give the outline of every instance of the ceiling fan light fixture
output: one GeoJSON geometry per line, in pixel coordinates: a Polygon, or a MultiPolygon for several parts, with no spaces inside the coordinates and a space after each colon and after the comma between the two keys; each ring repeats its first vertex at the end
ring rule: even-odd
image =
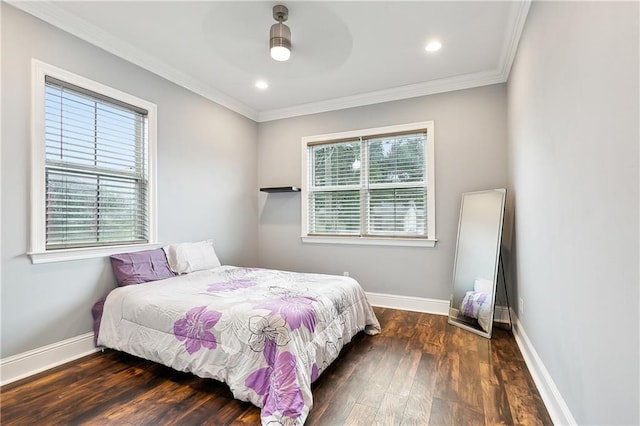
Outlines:
{"type": "Polygon", "coordinates": [[[442,46],[441,42],[437,40],[433,40],[426,45],[425,50],[428,52],[435,52],[441,49],[443,47],[442,46]]]}
{"type": "Polygon", "coordinates": [[[291,54],[291,31],[287,25],[282,23],[288,19],[288,10],[286,6],[282,5],[277,5],[273,7],[273,17],[278,23],[272,25],[270,31],[270,54],[273,59],[279,61],[285,61],[289,59],[291,54]]]}

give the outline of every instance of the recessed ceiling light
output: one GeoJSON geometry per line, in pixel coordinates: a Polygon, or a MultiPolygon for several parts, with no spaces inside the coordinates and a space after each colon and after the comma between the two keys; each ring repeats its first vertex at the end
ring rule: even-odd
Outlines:
{"type": "Polygon", "coordinates": [[[425,50],[429,52],[435,52],[441,49],[442,45],[439,41],[435,40],[433,40],[426,45],[425,50]]]}
{"type": "Polygon", "coordinates": [[[262,90],[267,89],[269,86],[267,82],[262,80],[255,82],[255,87],[262,90]]]}

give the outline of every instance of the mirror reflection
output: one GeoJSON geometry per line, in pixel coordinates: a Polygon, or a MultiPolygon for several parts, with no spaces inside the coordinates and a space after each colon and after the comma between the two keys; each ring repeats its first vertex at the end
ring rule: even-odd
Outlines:
{"type": "Polygon", "coordinates": [[[489,338],[491,337],[494,313],[495,298],[506,192],[505,188],[492,190],[465,193],[462,197],[456,251],[454,263],[453,283],[448,322],[489,338]]]}

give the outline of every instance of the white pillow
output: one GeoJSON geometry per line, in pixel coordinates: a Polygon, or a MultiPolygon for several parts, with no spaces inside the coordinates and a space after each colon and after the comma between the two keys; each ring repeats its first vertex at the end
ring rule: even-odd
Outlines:
{"type": "Polygon", "coordinates": [[[476,291],[480,291],[480,292],[492,294],[494,289],[493,288],[493,281],[481,278],[476,278],[474,282],[474,290],[476,291]]]}
{"type": "Polygon", "coordinates": [[[198,242],[173,244],[163,247],[170,267],[173,272],[180,274],[215,268],[221,266],[221,264],[214,250],[212,240],[207,240],[198,242]]]}

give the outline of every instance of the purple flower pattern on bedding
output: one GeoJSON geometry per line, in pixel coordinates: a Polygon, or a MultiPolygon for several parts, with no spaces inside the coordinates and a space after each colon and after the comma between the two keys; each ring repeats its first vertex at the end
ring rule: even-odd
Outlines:
{"type": "Polygon", "coordinates": [[[280,314],[292,330],[297,330],[302,324],[311,332],[315,331],[316,321],[315,313],[312,304],[317,301],[314,298],[301,296],[287,296],[276,299],[273,299],[259,305],[258,307],[267,309],[273,314],[280,314]]]}
{"type": "Polygon", "coordinates": [[[268,367],[261,368],[250,374],[245,381],[245,385],[253,390],[263,398],[263,416],[270,416],[277,413],[293,419],[299,417],[304,406],[304,398],[297,381],[297,368],[296,357],[288,351],[278,354],[278,346],[275,341],[269,339],[265,343],[263,354],[268,367]]]}
{"type": "Polygon", "coordinates": [[[200,307],[196,307],[188,311],[185,316],[174,323],[173,329],[175,337],[180,341],[184,341],[188,353],[192,354],[198,351],[202,347],[210,349],[216,349],[217,345],[217,341],[215,336],[210,330],[220,319],[222,314],[219,312],[206,310],[206,305],[200,307]]]}
{"type": "Polygon", "coordinates": [[[175,277],[153,286],[130,286],[117,289],[107,300],[99,337],[101,344],[161,363],[170,367],[227,382],[235,396],[262,408],[261,421],[263,425],[303,425],[313,403],[311,385],[338,355],[342,346],[361,330],[376,335],[380,330],[378,322],[361,288],[353,281],[338,277],[223,266],[216,269],[175,277]],[[224,297],[209,297],[214,292],[224,292],[224,297]]]}
{"type": "Polygon", "coordinates": [[[271,342],[276,346],[285,346],[290,340],[288,329],[287,331],[285,320],[281,317],[277,316],[268,317],[260,316],[254,316],[249,319],[249,329],[251,333],[249,344],[252,350],[256,352],[266,351],[269,347],[267,343],[271,342]]]}
{"type": "Polygon", "coordinates": [[[315,382],[315,381],[319,376],[319,371],[318,367],[316,363],[315,362],[312,366],[311,375],[311,383],[315,382]]]}
{"type": "Polygon", "coordinates": [[[296,418],[300,416],[304,403],[303,396],[297,381],[296,357],[290,352],[284,352],[277,357],[270,377],[271,391],[266,395],[263,410],[265,416],[270,416],[276,413],[280,413],[285,416],[291,418],[296,418]]]}
{"type": "Polygon", "coordinates": [[[245,279],[235,279],[229,281],[223,282],[219,282],[211,284],[207,287],[207,292],[226,291],[233,291],[239,289],[252,287],[256,285],[256,281],[245,279]]]}

